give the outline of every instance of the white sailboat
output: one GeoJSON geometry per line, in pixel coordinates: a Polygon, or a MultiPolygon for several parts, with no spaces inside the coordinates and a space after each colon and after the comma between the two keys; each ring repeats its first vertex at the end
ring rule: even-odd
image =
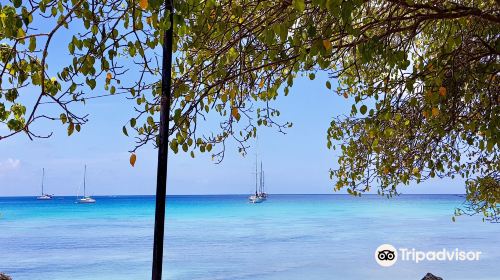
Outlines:
{"type": "Polygon", "coordinates": [[[42,170],[42,181],[41,185],[42,189],[41,196],[37,197],[37,200],[50,200],[54,197],[52,195],[46,194],[44,192],[44,167],[42,170]]]}
{"type": "Polygon", "coordinates": [[[267,195],[264,191],[263,186],[264,188],[264,184],[263,179],[264,181],[262,166],[262,162],[261,162],[260,183],[258,183],[259,179],[259,176],[257,162],[257,157],[256,159],[256,166],[255,173],[256,175],[255,180],[256,178],[255,185],[255,194],[250,196],[249,198],[249,202],[252,203],[261,203],[267,199],[267,195]]]}
{"type": "Polygon", "coordinates": [[[89,196],[86,196],[86,166],[85,164],[84,173],[84,179],[83,183],[84,189],[84,193],[83,198],[77,199],[77,203],[84,204],[89,204],[94,203],[97,201],[89,196]]]}

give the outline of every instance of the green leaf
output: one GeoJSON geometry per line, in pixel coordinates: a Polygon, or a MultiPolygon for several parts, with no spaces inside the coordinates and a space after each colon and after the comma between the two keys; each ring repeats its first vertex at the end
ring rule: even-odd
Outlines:
{"type": "Polygon", "coordinates": [[[366,105],[362,105],[360,108],[360,113],[364,115],[367,111],[367,106],[366,105]]]}
{"type": "Polygon", "coordinates": [[[92,89],[94,89],[96,85],[96,83],[95,79],[87,79],[86,82],[88,86],[92,89]]]}
{"type": "Polygon", "coordinates": [[[178,145],[177,141],[172,141],[170,144],[170,146],[173,152],[176,154],[178,153],[178,145]]]}
{"type": "Polygon", "coordinates": [[[36,37],[30,37],[29,49],[31,52],[35,51],[36,47],[36,37]]]}
{"type": "Polygon", "coordinates": [[[122,130],[123,134],[127,136],[128,136],[128,133],[125,125],[124,127],[123,125],[122,130]]]}
{"type": "Polygon", "coordinates": [[[326,7],[329,11],[335,15],[340,15],[340,8],[341,0],[327,0],[326,3],[326,7]]]}
{"type": "Polygon", "coordinates": [[[75,47],[74,43],[70,42],[68,46],[68,51],[69,49],[70,54],[74,54],[75,48],[75,47]]]}
{"type": "Polygon", "coordinates": [[[8,101],[13,102],[17,99],[19,95],[17,89],[9,89],[6,93],[5,95],[5,99],[8,101]]]}
{"type": "Polygon", "coordinates": [[[331,85],[330,81],[327,81],[326,83],[326,87],[329,89],[331,89],[331,85]]]}
{"type": "Polygon", "coordinates": [[[303,0],[293,0],[292,3],[292,4],[297,11],[302,12],[305,10],[305,1],[303,0]]]}
{"type": "Polygon", "coordinates": [[[22,122],[21,122],[18,120],[14,119],[10,119],[7,123],[8,128],[12,131],[17,131],[21,129],[22,127],[22,122]]]}

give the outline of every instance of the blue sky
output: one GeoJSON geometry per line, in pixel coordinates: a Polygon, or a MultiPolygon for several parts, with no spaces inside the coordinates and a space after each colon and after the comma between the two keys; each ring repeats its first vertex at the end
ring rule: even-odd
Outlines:
{"type": "MultiPolygon", "coordinates": [[[[45,182],[46,192],[58,195],[75,195],[82,184],[83,170],[85,163],[88,169],[88,193],[92,195],[133,194],[155,194],[156,152],[151,146],[144,147],[137,153],[138,159],[135,167],[129,166],[129,151],[133,146],[133,138],[124,136],[121,131],[122,126],[131,118],[135,101],[127,99],[123,96],[113,96],[89,101],[77,109],[90,113],[89,121],[80,132],[68,137],[65,128],[58,122],[40,122],[32,128],[41,133],[54,131],[52,138],[31,141],[23,134],[0,141],[0,196],[29,195],[39,195],[42,167],[46,172],[45,182]]],[[[329,169],[336,166],[337,153],[326,148],[326,132],[332,117],[348,113],[352,102],[334,94],[325,88],[326,74],[319,74],[314,82],[303,76],[296,80],[289,96],[279,98],[274,105],[281,110],[281,119],[295,124],[284,135],[271,128],[263,128],[259,130],[258,153],[264,164],[267,190],[271,193],[334,193],[332,189],[333,183],[329,178],[329,169]]],[[[229,143],[224,161],[220,164],[214,164],[209,155],[198,155],[194,160],[185,154],[170,154],[168,189],[168,194],[242,194],[251,193],[254,185],[255,142],[247,157],[242,157],[237,151],[235,143],[229,143]]],[[[436,179],[422,184],[401,188],[402,193],[464,193],[463,180],[444,180],[436,179]]],[[[66,43],[60,43],[68,35],[63,32],[56,40],[55,48],[49,52],[50,62],[59,65],[69,59],[66,49],[66,43]]],[[[29,97],[25,100],[29,103],[34,95],[27,90],[24,95],[29,97]]],[[[0,124],[0,136],[8,131],[0,124]]]]}
{"type": "MultiPolygon", "coordinates": [[[[37,128],[42,131],[54,131],[52,138],[30,141],[24,134],[0,141],[0,196],[21,195],[35,195],[39,193],[42,166],[46,169],[45,191],[59,195],[75,195],[82,184],[83,166],[88,165],[88,193],[95,195],[124,194],[155,194],[156,151],[150,146],[141,149],[138,153],[138,158],[135,168],[128,164],[129,155],[128,151],[133,145],[133,139],[122,134],[121,127],[129,119],[133,103],[121,95],[89,101],[84,108],[90,113],[90,122],[79,132],[68,138],[65,128],[55,122],[39,124],[37,128]]],[[[294,122],[285,136],[271,128],[260,129],[258,145],[258,153],[263,161],[266,174],[266,184],[270,193],[333,193],[328,170],[336,165],[336,152],[326,149],[326,131],[333,116],[348,112],[350,105],[346,100],[333,94],[324,87],[325,75],[320,75],[314,82],[304,78],[299,78],[289,96],[281,98],[275,106],[281,108],[282,118],[294,122]]],[[[228,148],[224,161],[220,164],[214,164],[208,155],[199,155],[194,159],[184,154],[170,154],[168,189],[168,194],[208,194],[251,193],[254,183],[253,175],[255,146],[251,149],[247,157],[241,157],[233,143],[228,148]]],[[[435,180],[401,189],[405,193],[463,193],[463,181],[435,180]]]]}

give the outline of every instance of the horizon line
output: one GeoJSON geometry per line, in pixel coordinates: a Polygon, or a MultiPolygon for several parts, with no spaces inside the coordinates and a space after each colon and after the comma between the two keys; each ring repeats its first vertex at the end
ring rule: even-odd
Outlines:
{"type": "MultiPolygon", "coordinates": [[[[245,196],[250,194],[244,193],[233,193],[231,194],[167,194],[166,197],[179,196],[245,196]]],[[[355,197],[353,195],[345,193],[268,193],[271,195],[331,195],[335,196],[336,195],[351,196],[355,197]]],[[[133,196],[154,197],[155,194],[108,194],[106,195],[92,195],[92,197],[128,197],[133,196]]],[[[404,194],[392,195],[396,197],[398,196],[419,195],[465,195],[465,193],[422,193],[418,194],[404,194]]],[[[40,195],[9,195],[5,196],[0,196],[0,198],[28,198],[37,197],[40,195]]],[[[78,197],[80,196],[74,195],[52,195],[55,197],[78,197]]],[[[362,196],[385,196],[387,195],[373,194],[362,194],[362,196]]]]}

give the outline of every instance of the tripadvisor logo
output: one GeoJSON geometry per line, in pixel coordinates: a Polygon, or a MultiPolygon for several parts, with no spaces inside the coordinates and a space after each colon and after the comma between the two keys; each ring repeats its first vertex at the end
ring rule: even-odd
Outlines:
{"type": "Polygon", "coordinates": [[[478,261],[482,252],[478,251],[464,251],[457,248],[453,250],[442,249],[438,251],[420,251],[415,249],[401,248],[397,249],[393,246],[389,244],[382,244],[375,251],[375,260],[380,266],[389,267],[395,264],[398,259],[398,250],[399,252],[400,261],[408,261],[417,263],[424,261],[478,261]]]}
{"type": "Polygon", "coordinates": [[[389,244],[383,244],[378,247],[375,251],[375,259],[376,261],[380,266],[387,267],[391,266],[395,264],[397,260],[397,251],[395,247],[389,244]]]}

